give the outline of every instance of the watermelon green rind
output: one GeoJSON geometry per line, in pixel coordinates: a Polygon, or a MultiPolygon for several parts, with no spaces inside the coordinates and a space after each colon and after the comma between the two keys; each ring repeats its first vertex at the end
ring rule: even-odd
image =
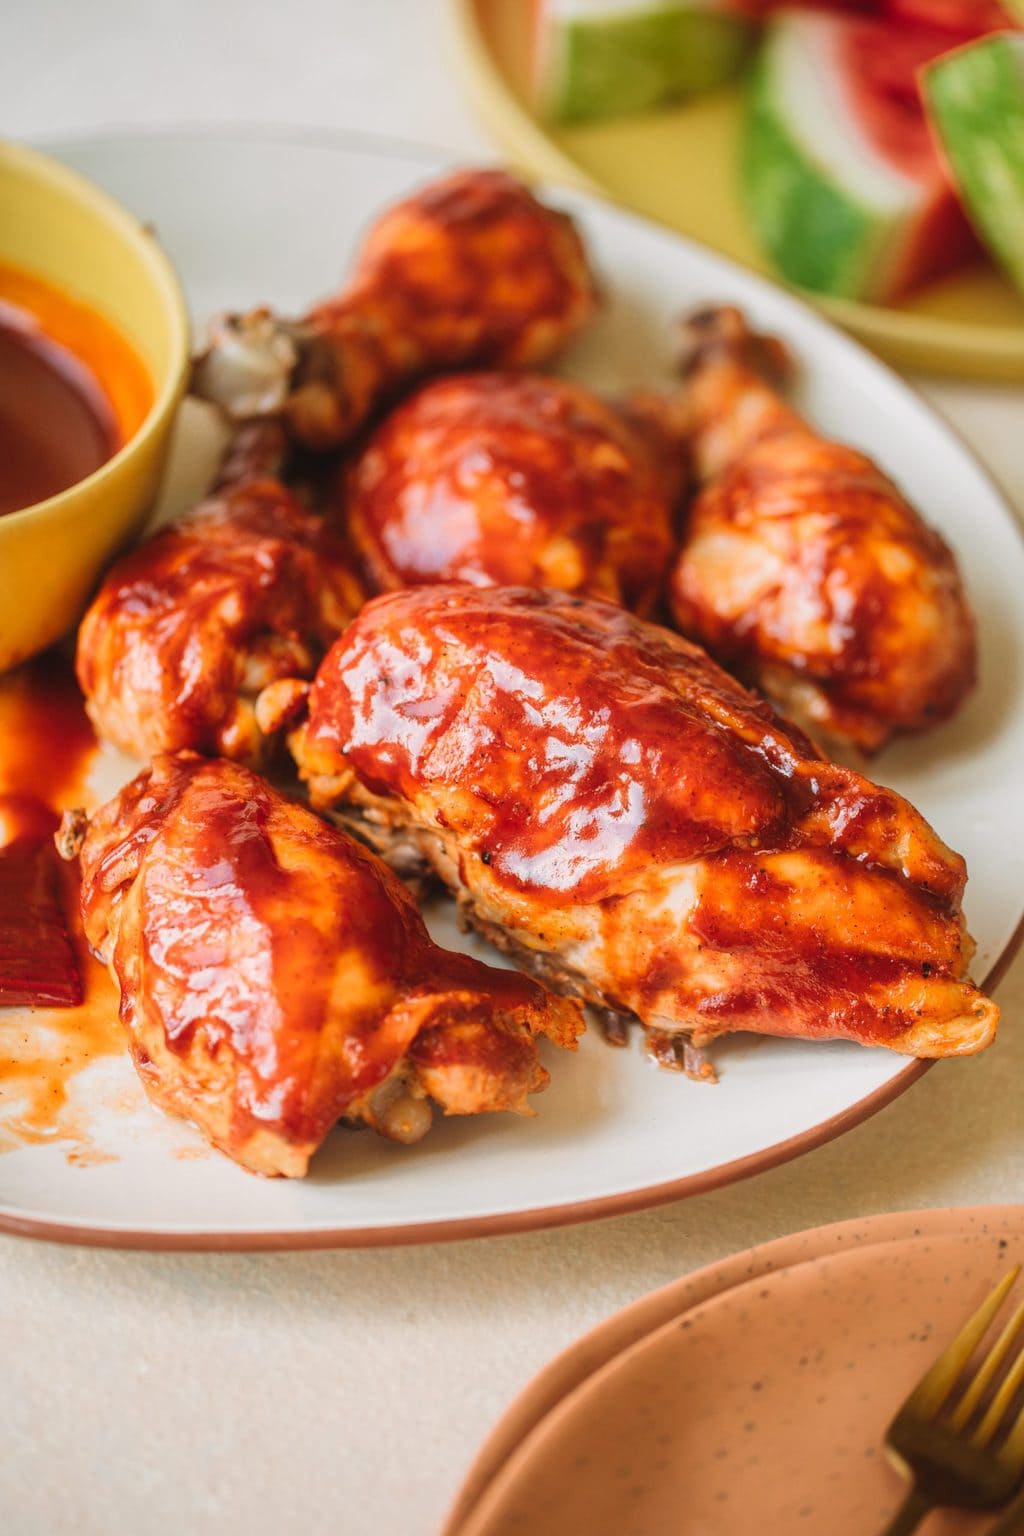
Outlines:
{"type": "Polygon", "coordinates": [[[740,161],[741,194],[757,238],[782,275],[794,285],[838,297],[873,298],[884,294],[888,256],[907,206],[908,190],[903,181],[857,150],[855,125],[843,123],[839,104],[829,98],[826,62],[820,45],[828,42],[829,19],[784,13],[771,26],[755,65],[748,95],[740,161]]]}
{"type": "Polygon", "coordinates": [[[802,143],[779,109],[770,42],[757,61],[749,90],[740,164],[742,195],[758,240],[787,281],[817,292],[844,296],[863,292],[878,242],[871,211],[837,185],[815,161],[812,149],[802,143]]]}
{"type": "Polygon", "coordinates": [[[715,88],[732,78],[746,61],[754,32],[748,21],[699,0],[651,0],[641,6],[599,7],[578,4],[546,19],[551,34],[541,42],[545,63],[540,102],[547,116],[562,122],[577,122],[638,111],[715,88]]]}
{"type": "Polygon", "coordinates": [[[929,115],[971,221],[990,250],[1019,287],[1024,288],[1024,35],[1000,32],[941,57],[922,71],[922,89],[929,115]]]}

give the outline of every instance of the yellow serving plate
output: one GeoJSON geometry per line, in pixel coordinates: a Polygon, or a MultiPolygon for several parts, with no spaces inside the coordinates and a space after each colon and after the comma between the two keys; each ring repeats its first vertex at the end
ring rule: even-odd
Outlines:
{"type": "MultiPolygon", "coordinates": [[[[606,195],[755,270],[775,276],[747,226],[738,195],[736,170],[742,87],[718,91],[687,105],[582,126],[550,127],[537,122],[527,106],[524,7],[528,0],[450,0],[463,76],[478,114],[514,163],[531,174],[606,195]]],[[[833,319],[895,365],[981,379],[1024,380],[1024,300],[992,265],[980,260],[955,275],[927,286],[905,302],[891,306],[867,305],[803,293],[833,319]]]]}

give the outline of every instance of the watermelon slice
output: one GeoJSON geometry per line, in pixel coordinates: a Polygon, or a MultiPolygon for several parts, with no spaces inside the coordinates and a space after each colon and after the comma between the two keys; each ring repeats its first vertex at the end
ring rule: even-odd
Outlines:
{"type": "Polygon", "coordinates": [[[535,0],[532,46],[532,69],[537,110],[548,119],[570,122],[629,113],[711,89],[731,78],[748,56],[754,30],[731,0],[535,0]]]}
{"type": "Polygon", "coordinates": [[[992,253],[1015,282],[1024,291],[1024,32],[995,34],[951,52],[925,68],[922,75],[922,89],[929,116],[970,218],[992,253]]]}
{"type": "Polygon", "coordinates": [[[887,302],[964,261],[975,243],[930,136],[916,85],[917,68],[949,48],[948,32],[851,16],[791,10],[779,12],[771,21],[752,81],[741,158],[742,194],[758,238],[787,281],[810,290],[851,299],[887,302]]]}

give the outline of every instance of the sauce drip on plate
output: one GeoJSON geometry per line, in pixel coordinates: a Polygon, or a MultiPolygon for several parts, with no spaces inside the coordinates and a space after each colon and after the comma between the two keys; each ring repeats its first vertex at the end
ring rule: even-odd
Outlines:
{"type": "Polygon", "coordinates": [[[86,780],[98,744],[69,660],[53,650],[0,676],[0,845],[20,837],[49,835],[64,809],[89,802],[86,780]]]}
{"type": "MultiPolygon", "coordinates": [[[[57,1142],[70,1144],[69,1159],[86,1163],[104,1156],[91,1147],[88,1128],[68,1092],[77,1073],[103,1057],[124,1054],[124,1039],[118,1016],[117,990],[104,968],[90,955],[80,926],[77,868],[60,862],[54,853],[52,871],[65,924],[65,943],[70,946],[84,995],[77,1007],[0,1008],[0,1151],[30,1143],[57,1142]]],[[[18,861],[34,847],[48,858],[61,809],[93,801],[85,781],[97,744],[68,660],[52,652],[0,678],[0,845],[14,845],[18,861]]],[[[8,910],[0,918],[12,919],[8,910]]]]}
{"type": "Polygon", "coordinates": [[[115,454],[140,425],[153,401],[152,386],[142,363],[119,332],[97,313],[31,274],[0,264],[0,517],[57,494],[93,473],[115,454]]]}
{"type": "Polygon", "coordinates": [[[60,878],[52,842],[37,838],[21,838],[0,848],[0,1007],[39,1006],[75,1007],[83,1001],[82,982],[64,916],[60,878]]]}

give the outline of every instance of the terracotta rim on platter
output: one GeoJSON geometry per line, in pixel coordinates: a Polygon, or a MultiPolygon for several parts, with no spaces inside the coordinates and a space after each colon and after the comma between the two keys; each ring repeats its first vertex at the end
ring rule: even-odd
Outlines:
{"type": "MultiPolygon", "coordinates": [[[[898,1098],[934,1065],[931,1059],[913,1059],[889,1081],[833,1116],[796,1135],[739,1158],[693,1174],[614,1194],[562,1204],[480,1216],[387,1226],[335,1227],[293,1231],[198,1229],[151,1231],[40,1218],[0,1209],[0,1233],[73,1245],[160,1251],[286,1251],[419,1245],[542,1230],[628,1214],[703,1193],[777,1167],[833,1140],[867,1120],[898,1098]]],[[[59,155],[62,144],[115,141],[126,136],[156,139],[173,133],[200,143],[209,135],[258,145],[261,141],[336,142],[381,153],[407,153],[407,145],[370,135],[283,129],[192,127],[178,129],[171,125],[150,125],[143,131],[111,129],[44,142],[49,152],[59,155]]],[[[1011,513],[1012,525],[1024,545],[1024,529],[1011,501],[959,431],[886,361],[872,355],[873,365],[886,371],[910,394],[914,395],[956,440],[1011,513]]],[[[1024,944],[1024,909],[1006,944],[979,986],[990,993],[998,986],[1024,944]]],[[[448,157],[420,146],[413,152],[426,163],[438,164],[448,157]]],[[[787,301],[806,310],[814,308],[803,297],[786,290],[787,301]]],[[[594,200],[622,211],[601,188],[594,200]]],[[[726,256],[717,257],[726,269],[745,270],[726,256]]],[[[643,216],[626,210],[629,218],[650,225],[643,216]]],[[[759,281],[779,288],[767,278],[755,273],[759,281]]],[[[684,234],[677,239],[692,244],[684,234]]]]}
{"type": "MultiPolygon", "coordinates": [[[[1005,327],[915,313],[887,306],[829,296],[791,287],[771,272],[758,269],[758,274],[815,308],[892,364],[942,375],[996,382],[1019,382],[1024,375],[1024,327],[1005,327]]],[[[516,165],[530,174],[618,202],[609,188],[583,168],[546,133],[516,96],[482,32],[478,17],[478,0],[449,0],[448,18],[455,59],[466,94],[478,119],[516,165]]],[[[728,261],[736,257],[719,252],[728,261]]]]}
{"type": "MultiPolygon", "coordinates": [[[[568,1204],[453,1220],[381,1227],[333,1228],[294,1232],[242,1231],[143,1231],[51,1221],[0,1211],[0,1233],[73,1245],[163,1251],[290,1251],[418,1245],[543,1230],[632,1213],[710,1191],[780,1165],[825,1144],[868,1119],[899,1097],[934,1065],[933,1060],[915,1059],[885,1084],[835,1116],[798,1135],[741,1158],[692,1175],[616,1194],[568,1204]]],[[[990,994],[1003,978],[1024,943],[1024,913],[1010,939],[981,987],[990,994]]]]}

